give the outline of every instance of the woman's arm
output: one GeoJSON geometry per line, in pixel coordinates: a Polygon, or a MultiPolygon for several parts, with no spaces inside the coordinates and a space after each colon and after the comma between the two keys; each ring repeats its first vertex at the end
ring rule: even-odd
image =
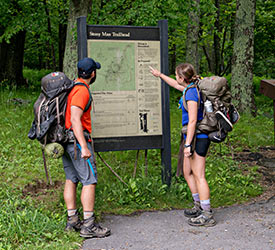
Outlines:
{"type": "MultiPolygon", "coordinates": [[[[187,133],[186,138],[185,145],[190,145],[192,142],[193,138],[195,134],[196,126],[197,122],[198,104],[196,101],[190,101],[192,100],[188,101],[187,100],[188,114],[189,121],[187,127],[187,133]]],[[[192,148],[188,147],[184,149],[184,154],[186,157],[190,157],[191,155],[191,149],[192,148]]]]}
{"type": "Polygon", "coordinates": [[[156,69],[153,68],[149,66],[150,67],[150,71],[155,77],[159,77],[164,81],[170,86],[182,92],[183,91],[185,87],[182,86],[178,84],[178,82],[174,79],[168,76],[167,76],[156,69]]]}

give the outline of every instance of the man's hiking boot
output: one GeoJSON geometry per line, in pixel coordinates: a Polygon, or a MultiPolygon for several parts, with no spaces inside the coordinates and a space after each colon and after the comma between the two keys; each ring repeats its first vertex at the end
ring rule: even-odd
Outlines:
{"type": "Polygon", "coordinates": [[[189,209],[185,209],[184,211],[184,215],[187,217],[192,218],[196,217],[200,215],[202,211],[202,209],[200,205],[200,202],[196,202],[193,204],[195,204],[193,208],[189,209]]]}
{"type": "Polygon", "coordinates": [[[107,228],[102,227],[99,225],[95,223],[95,216],[93,216],[83,221],[83,225],[81,226],[80,235],[81,237],[88,238],[101,238],[109,236],[111,234],[111,230],[107,228]]]}
{"type": "Polygon", "coordinates": [[[229,114],[226,112],[217,111],[215,114],[215,115],[217,119],[220,124],[221,127],[226,133],[232,131],[233,127],[233,126],[229,119],[229,114]]]}
{"type": "Polygon", "coordinates": [[[68,216],[67,219],[67,223],[65,229],[65,231],[79,231],[81,227],[82,223],[80,219],[79,218],[79,214],[77,211],[76,214],[72,216],[68,216]]]}
{"type": "Polygon", "coordinates": [[[188,220],[188,224],[192,226],[202,226],[211,227],[216,225],[216,222],[213,217],[213,213],[212,210],[208,211],[204,210],[202,210],[200,215],[199,216],[195,218],[191,218],[188,220]]]}

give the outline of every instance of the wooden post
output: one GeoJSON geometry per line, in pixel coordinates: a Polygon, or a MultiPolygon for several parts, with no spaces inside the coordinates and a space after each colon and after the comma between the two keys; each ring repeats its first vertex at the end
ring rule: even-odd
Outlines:
{"type": "Polygon", "coordinates": [[[273,110],[274,128],[274,145],[275,143],[275,80],[262,80],[260,85],[260,89],[259,92],[268,97],[272,99],[273,99],[273,110]]]}

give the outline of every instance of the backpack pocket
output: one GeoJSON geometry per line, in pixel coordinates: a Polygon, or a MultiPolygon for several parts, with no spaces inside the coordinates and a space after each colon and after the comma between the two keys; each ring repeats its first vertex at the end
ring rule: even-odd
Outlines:
{"type": "Polygon", "coordinates": [[[205,112],[205,114],[202,120],[198,122],[197,126],[198,130],[204,133],[208,134],[209,133],[217,130],[218,126],[217,120],[214,112],[205,112]]]}

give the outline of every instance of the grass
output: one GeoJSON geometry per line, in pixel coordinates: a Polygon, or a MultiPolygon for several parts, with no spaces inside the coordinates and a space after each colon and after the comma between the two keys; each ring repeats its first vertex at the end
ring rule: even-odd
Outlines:
{"type": "MultiPolygon", "coordinates": [[[[28,185],[36,185],[38,181],[45,182],[45,175],[40,147],[38,141],[31,141],[26,137],[33,118],[32,107],[39,93],[37,87],[26,89],[10,89],[0,84],[0,197],[1,203],[0,226],[0,249],[79,249],[83,240],[76,233],[64,234],[63,230],[65,225],[66,215],[66,210],[62,194],[62,185],[33,193],[23,192],[28,185]],[[18,104],[18,99],[26,101],[18,104]]],[[[180,129],[181,113],[177,108],[177,101],[181,94],[171,91],[170,109],[171,113],[172,184],[169,188],[161,182],[160,150],[148,150],[148,176],[145,175],[145,164],[144,151],[140,152],[136,178],[133,178],[133,172],[137,151],[109,152],[100,153],[101,155],[123,179],[129,186],[122,184],[98,158],[97,162],[99,181],[96,192],[96,213],[99,218],[105,213],[128,214],[138,211],[168,209],[176,208],[181,209],[190,205],[191,199],[190,191],[183,177],[176,177],[177,157],[180,138],[180,129]]],[[[244,165],[240,162],[231,159],[231,144],[236,152],[242,152],[245,148],[255,152],[261,146],[273,145],[273,138],[272,101],[257,94],[258,116],[254,117],[248,114],[243,114],[240,120],[223,144],[211,144],[207,160],[206,174],[211,192],[211,202],[214,207],[244,202],[251,198],[262,193],[262,187],[257,183],[261,177],[257,170],[257,166],[251,167],[244,165]]],[[[47,159],[50,173],[53,181],[63,183],[65,178],[61,160],[47,159]]],[[[80,186],[77,192],[80,193],[80,186]]]]}

